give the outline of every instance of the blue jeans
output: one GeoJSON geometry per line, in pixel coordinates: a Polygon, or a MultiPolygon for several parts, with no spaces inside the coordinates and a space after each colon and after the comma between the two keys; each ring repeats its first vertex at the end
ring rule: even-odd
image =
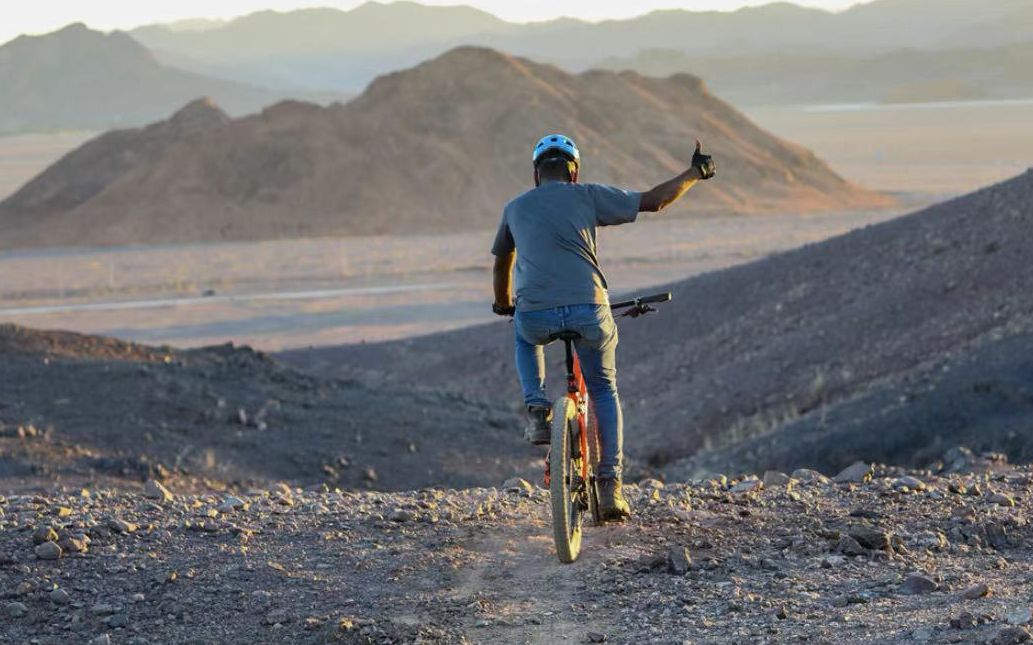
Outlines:
{"type": "Polygon", "coordinates": [[[574,343],[594,411],[600,435],[601,452],[598,476],[602,478],[620,477],[622,468],[623,423],[616,382],[615,350],[618,342],[617,329],[609,307],[604,305],[581,304],[534,311],[518,311],[515,315],[515,354],[517,367],[526,405],[552,406],[545,392],[545,368],[543,346],[549,343],[550,335],[564,330],[577,332],[583,337],[574,343]]]}

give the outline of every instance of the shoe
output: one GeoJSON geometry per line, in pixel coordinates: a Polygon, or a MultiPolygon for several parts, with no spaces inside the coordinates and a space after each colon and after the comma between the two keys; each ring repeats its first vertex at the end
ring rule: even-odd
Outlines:
{"type": "Polygon", "coordinates": [[[599,502],[599,509],[600,519],[604,521],[623,521],[631,516],[630,506],[623,496],[621,479],[597,479],[599,502]]]}
{"type": "Polygon", "coordinates": [[[551,443],[551,424],[553,415],[551,407],[543,406],[533,405],[528,407],[528,414],[529,420],[524,432],[526,440],[535,445],[547,445],[551,443]]]}

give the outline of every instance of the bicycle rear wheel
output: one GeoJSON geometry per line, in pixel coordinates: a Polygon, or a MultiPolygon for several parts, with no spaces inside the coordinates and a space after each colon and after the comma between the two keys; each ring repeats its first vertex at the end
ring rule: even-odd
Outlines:
{"type": "Polygon", "coordinates": [[[550,489],[554,540],[559,560],[564,563],[573,563],[580,553],[584,514],[587,506],[584,502],[585,484],[581,477],[581,461],[580,448],[578,444],[577,410],[572,400],[565,396],[554,403],[551,440],[550,471],[550,489]]]}

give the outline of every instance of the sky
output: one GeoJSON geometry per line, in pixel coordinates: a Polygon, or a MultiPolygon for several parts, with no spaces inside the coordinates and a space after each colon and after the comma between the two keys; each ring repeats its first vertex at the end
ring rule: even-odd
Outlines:
{"type": "MultiPolygon", "coordinates": [[[[230,18],[265,9],[283,11],[314,6],[330,6],[346,10],[362,4],[362,0],[87,0],[0,0],[0,42],[5,42],[22,33],[38,34],[52,31],[72,22],[84,22],[92,28],[104,30],[127,29],[146,24],[192,18],[230,18]]],[[[732,10],[749,5],[766,4],[769,0],[594,0],[420,0],[423,4],[444,5],[464,4],[477,7],[510,21],[523,22],[570,16],[588,20],[631,17],[657,9],[732,10]]],[[[840,11],[859,0],[796,0],[796,4],[840,11]]]]}

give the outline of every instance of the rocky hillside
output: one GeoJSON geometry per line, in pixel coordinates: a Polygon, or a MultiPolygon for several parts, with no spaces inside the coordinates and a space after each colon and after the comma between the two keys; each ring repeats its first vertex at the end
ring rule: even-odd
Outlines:
{"type": "MultiPolygon", "coordinates": [[[[695,471],[680,460],[702,452],[714,458],[697,463],[731,471],[810,465],[831,471],[859,458],[924,466],[948,445],[972,443],[974,448],[1004,450],[1016,458],[1033,458],[1033,390],[1033,291],[1033,265],[1028,259],[1033,240],[1033,170],[1008,181],[898,219],[763,260],[666,286],[674,295],[656,317],[622,321],[618,361],[630,454],[682,477],[695,471]]],[[[282,355],[287,361],[322,374],[348,374],[405,384],[428,381],[504,405],[520,401],[511,355],[512,326],[502,323],[392,343],[297,351],[282,355]],[[380,365],[405,365],[405,370],[382,371],[380,365]],[[470,365],[485,366],[471,378],[470,365]]],[[[549,365],[555,378],[561,373],[559,348],[553,348],[549,365]]]]}
{"type": "Polygon", "coordinates": [[[813,471],[767,474],[763,480],[728,481],[723,477],[691,484],[643,483],[625,490],[637,513],[630,524],[587,528],[583,555],[574,565],[558,565],[551,544],[547,492],[519,480],[498,488],[382,493],[282,486],[228,494],[187,494],[152,483],[140,493],[93,488],[0,497],[0,570],[4,584],[0,638],[6,642],[121,644],[212,642],[225,643],[613,643],[617,644],[934,643],[1016,644],[1030,641],[1029,577],[1033,539],[1029,518],[1031,471],[1000,466],[989,472],[941,475],[876,468],[862,464],[832,481],[813,471]]]}
{"type": "Polygon", "coordinates": [[[141,125],[165,116],[186,102],[202,96],[213,96],[230,113],[242,115],[283,99],[284,94],[235,82],[215,79],[163,65],[128,34],[121,32],[106,34],[92,30],[81,24],[73,24],[58,31],[41,36],[22,36],[0,47],[0,133],[52,129],[100,129],[141,125]]]}
{"type": "Polygon", "coordinates": [[[193,102],[166,121],[138,130],[113,131],[89,142],[60,160],[0,205],[0,223],[9,233],[0,240],[0,247],[256,239],[327,235],[435,232],[495,227],[502,204],[531,184],[529,148],[543,132],[561,130],[577,138],[584,151],[584,181],[611,182],[642,190],[682,170],[691,157],[695,138],[700,135],[719,160],[722,175],[671,212],[755,213],[879,207],[890,200],[847,183],[809,152],[768,134],[708,91],[699,79],[683,74],[660,80],[631,73],[590,72],[576,75],[487,49],[461,48],[409,70],[381,77],[354,101],[325,108],[298,102],[281,103],[251,117],[233,120],[211,101],[193,102]]]}
{"type": "Polygon", "coordinates": [[[148,477],[166,477],[209,487],[289,480],[303,485],[324,482],[351,488],[403,489],[434,485],[455,486],[486,485],[514,475],[528,475],[539,452],[521,440],[517,416],[453,396],[388,388],[373,389],[353,382],[307,377],[249,349],[227,346],[185,351],[149,347],[102,338],[0,325],[0,477],[8,491],[40,480],[72,483],[141,481],[148,477]]]}

